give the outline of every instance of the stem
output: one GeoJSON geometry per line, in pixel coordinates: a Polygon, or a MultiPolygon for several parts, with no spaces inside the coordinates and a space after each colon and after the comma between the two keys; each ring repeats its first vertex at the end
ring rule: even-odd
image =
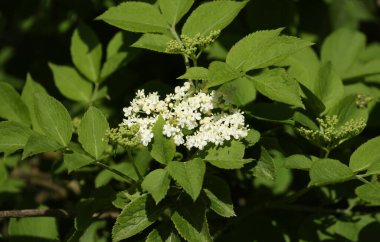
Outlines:
{"type": "Polygon", "coordinates": [[[127,149],[127,151],[128,155],[131,160],[133,167],[140,181],[141,180],[143,179],[143,178],[138,169],[133,158],[133,157],[132,153],[130,149],[127,149]]]}
{"type": "Polygon", "coordinates": [[[325,149],[325,153],[326,152],[324,156],[324,158],[328,158],[329,154],[330,154],[330,150],[329,149],[325,149]]]}
{"type": "Polygon", "coordinates": [[[192,57],[193,66],[196,67],[197,65],[197,59],[195,56],[193,59],[192,57]]]}
{"type": "MultiPolygon", "coordinates": [[[[64,209],[24,209],[22,210],[10,210],[0,211],[0,218],[13,218],[34,217],[46,217],[67,218],[72,218],[76,217],[75,213],[68,211],[64,209]]],[[[119,211],[104,211],[106,212],[98,213],[94,213],[91,217],[98,219],[117,218],[120,213],[119,211]]]]}
{"type": "Polygon", "coordinates": [[[66,218],[73,217],[72,214],[65,210],[61,209],[27,209],[23,210],[12,210],[0,211],[0,218],[9,218],[34,217],[57,217],[66,218]]]}
{"type": "Polygon", "coordinates": [[[360,181],[366,184],[372,184],[367,180],[365,179],[361,176],[356,175],[355,177],[360,181]]]}
{"type": "MultiPolygon", "coordinates": [[[[175,29],[175,26],[172,26],[170,29],[170,31],[172,35],[177,41],[181,41],[180,37],[179,36],[175,29]]],[[[190,64],[189,59],[186,55],[182,54],[185,64],[186,68],[186,70],[190,68],[190,64]]]]}
{"type": "Polygon", "coordinates": [[[133,184],[134,182],[133,180],[124,174],[117,170],[112,168],[109,166],[99,161],[96,161],[95,164],[100,167],[104,168],[113,173],[119,176],[125,180],[129,183],[133,184]]]}
{"type": "Polygon", "coordinates": [[[363,176],[356,175],[355,177],[362,182],[368,185],[372,186],[372,188],[373,188],[379,192],[380,192],[380,188],[376,186],[372,183],[362,177],[363,176]]]}
{"type": "Polygon", "coordinates": [[[368,176],[372,176],[375,174],[365,174],[361,175],[356,175],[356,176],[359,180],[359,176],[361,178],[370,177],[368,176]]]}
{"type": "Polygon", "coordinates": [[[98,91],[99,87],[99,83],[95,83],[94,89],[90,100],[89,106],[92,106],[95,99],[95,97],[98,91]]]}

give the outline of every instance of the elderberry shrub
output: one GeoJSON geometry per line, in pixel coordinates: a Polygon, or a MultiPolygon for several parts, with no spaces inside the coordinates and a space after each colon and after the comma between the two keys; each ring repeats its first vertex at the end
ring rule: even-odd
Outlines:
{"type": "MultiPolygon", "coordinates": [[[[378,25],[375,1],[324,1],[322,7],[315,2],[266,0],[244,1],[223,0],[215,1],[176,0],[128,1],[118,4],[111,0],[97,0],[87,4],[85,11],[75,12],[74,20],[46,21],[55,27],[37,28],[47,12],[39,10],[35,17],[20,20],[20,31],[39,33],[56,29],[60,39],[75,26],[71,36],[70,51],[70,65],[51,63],[67,58],[58,47],[48,50],[54,55],[48,58],[52,79],[61,96],[53,97],[50,85],[41,85],[50,74],[38,75],[35,81],[28,73],[25,84],[6,74],[15,57],[9,49],[0,49],[0,79],[0,194],[2,238],[12,241],[258,241],[375,241],[380,224],[380,187],[379,118],[380,47],[376,35],[367,31],[369,38],[357,30],[364,19],[378,25]],[[314,26],[315,17],[331,14],[329,26],[314,26]],[[90,12],[92,20],[85,21],[74,21],[90,12]],[[101,12],[97,23],[93,25],[93,17],[101,12]],[[309,13],[310,9],[328,12],[309,13]]],[[[40,3],[53,12],[60,8],[56,2],[40,3]]],[[[72,9],[61,16],[71,16],[72,9]]]]}

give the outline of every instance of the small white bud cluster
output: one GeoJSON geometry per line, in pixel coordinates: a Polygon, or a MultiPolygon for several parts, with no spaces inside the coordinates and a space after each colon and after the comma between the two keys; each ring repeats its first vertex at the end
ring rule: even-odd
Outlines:
{"type": "Polygon", "coordinates": [[[201,91],[196,92],[194,87],[191,82],[187,82],[182,86],[176,86],[174,93],[168,94],[164,100],[160,100],[159,95],[155,92],[146,95],[143,90],[137,91],[135,99],[131,101],[130,106],[123,109],[125,118],[123,124],[130,127],[138,124],[139,128],[137,134],[145,147],[150,143],[153,137],[152,129],[159,115],[161,115],[166,122],[163,128],[163,134],[167,137],[173,137],[174,141],[177,146],[184,145],[189,149],[194,148],[203,149],[207,144],[212,143],[216,145],[221,145],[226,141],[233,139],[239,139],[248,135],[248,127],[245,123],[243,112],[237,109],[232,109],[222,110],[225,104],[222,98],[213,91],[208,93],[201,91]]]}

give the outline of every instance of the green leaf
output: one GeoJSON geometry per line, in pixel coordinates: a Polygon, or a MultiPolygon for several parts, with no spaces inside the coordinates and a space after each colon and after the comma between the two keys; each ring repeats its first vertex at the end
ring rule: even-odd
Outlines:
{"type": "Polygon", "coordinates": [[[80,168],[81,168],[94,162],[95,160],[90,156],[76,143],[71,143],[69,147],[71,151],[65,151],[63,160],[69,173],[80,168]]]}
{"type": "Polygon", "coordinates": [[[289,69],[287,70],[288,74],[294,78],[305,86],[310,90],[314,90],[315,83],[318,72],[320,68],[320,62],[317,55],[311,47],[307,47],[290,56],[280,64],[284,65],[288,65],[289,69]]]}
{"type": "Polygon", "coordinates": [[[253,169],[253,175],[260,178],[273,181],[276,179],[274,161],[273,159],[267,150],[263,147],[261,147],[261,155],[259,160],[257,164],[253,169]]]}
{"type": "Polygon", "coordinates": [[[104,98],[108,98],[109,100],[108,91],[108,87],[106,86],[104,86],[98,90],[95,94],[93,98],[93,102],[94,101],[104,98]]]}
{"type": "Polygon", "coordinates": [[[247,146],[248,147],[254,146],[259,140],[260,140],[261,136],[260,132],[257,131],[253,129],[251,129],[248,131],[248,135],[243,139],[248,143],[247,146]]]}
{"type": "Polygon", "coordinates": [[[293,155],[292,155],[286,158],[285,163],[285,167],[291,169],[309,170],[311,168],[312,162],[309,158],[303,155],[297,154],[293,155]]]}
{"type": "Polygon", "coordinates": [[[131,198],[135,195],[131,195],[128,191],[129,190],[125,190],[123,191],[117,192],[116,197],[112,202],[112,206],[113,205],[117,208],[122,209],[132,200],[134,200],[134,198],[131,198]]]}
{"type": "Polygon", "coordinates": [[[334,71],[332,66],[330,62],[328,62],[321,66],[314,83],[314,94],[322,101],[326,108],[327,111],[336,104],[343,97],[344,93],[344,87],[342,81],[338,75],[334,71]]]}
{"type": "Polygon", "coordinates": [[[277,30],[266,31],[262,31],[251,34],[241,40],[232,47],[227,56],[226,62],[235,68],[245,72],[250,70],[264,68],[273,65],[282,61],[291,55],[304,48],[311,45],[310,42],[289,36],[278,36],[282,29],[275,29],[277,30]]]}
{"type": "Polygon", "coordinates": [[[314,129],[315,130],[319,129],[319,128],[315,122],[305,114],[300,112],[296,111],[293,116],[294,121],[299,124],[310,129],[314,129]]]}
{"type": "Polygon", "coordinates": [[[62,145],[65,146],[70,142],[72,134],[72,129],[73,129],[70,115],[66,109],[59,101],[52,97],[46,94],[39,93],[39,94],[34,96],[36,118],[44,134],[52,138],[62,145]]]}
{"type": "Polygon", "coordinates": [[[236,216],[231,198],[230,190],[228,184],[224,180],[219,178],[215,176],[209,176],[205,181],[204,191],[211,204],[210,208],[215,212],[221,216],[225,217],[229,217],[236,216]]]}
{"type": "Polygon", "coordinates": [[[225,60],[228,52],[226,48],[217,40],[215,42],[211,44],[204,50],[207,55],[207,59],[212,60],[225,60]]]}
{"type": "Polygon", "coordinates": [[[367,169],[376,163],[380,163],[380,154],[379,150],[380,144],[380,136],[377,137],[369,140],[354,151],[351,156],[350,159],[349,167],[350,167],[352,171],[357,172],[362,171],[367,169]]]}
{"type": "Polygon", "coordinates": [[[8,156],[3,156],[2,161],[3,159],[3,164],[8,167],[14,168],[18,165],[21,160],[21,155],[19,154],[16,154],[8,156]]]}
{"type": "Polygon", "coordinates": [[[373,205],[380,205],[380,184],[376,182],[372,182],[374,183],[370,183],[362,185],[356,188],[355,191],[356,195],[363,200],[368,202],[372,204],[373,205]]]}
{"type": "Polygon", "coordinates": [[[10,121],[3,121],[5,122],[0,122],[0,152],[4,152],[5,157],[6,156],[13,153],[18,150],[23,148],[27,142],[27,141],[32,133],[32,132],[29,128],[22,125],[16,122],[10,121]]]}
{"type": "Polygon", "coordinates": [[[243,71],[249,70],[248,65],[249,62],[253,62],[254,59],[257,62],[261,62],[262,57],[259,55],[261,49],[268,49],[269,47],[275,40],[282,30],[282,27],[281,29],[258,31],[247,36],[238,41],[229,51],[226,58],[226,63],[237,69],[245,70],[243,71]]]}
{"type": "Polygon", "coordinates": [[[33,130],[42,132],[41,128],[40,128],[37,119],[36,121],[36,116],[34,106],[34,97],[36,94],[43,93],[47,93],[44,87],[39,84],[32,79],[31,75],[28,74],[27,77],[21,96],[22,101],[24,102],[27,107],[29,111],[32,124],[33,130]]]}
{"type": "Polygon", "coordinates": [[[114,226],[113,225],[112,234],[113,241],[119,241],[133,236],[139,233],[144,230],[154,222],[163,211],[164,207],[160,206],[156,206],[152,198],[145,194],[136,199],[132,201],[123,209],[121,213],[118,217],[114,226]]]}
{"type": "Polygon", "coordinates": [[[130,177],[134,180],[137,181],[140,179],[137,173],[136,172],[135,167],[136,167],[140,174],[143,175],[145,174],[147,170],[152,159],[152,158],[147,148],[143,147],[140,149],[135,149],[135,154],[133,154],[133,157],[128,157],[128,159],[124,162],[122,163],[126,164],[126,168],[124,171],[125,174],[130,177]]]}
{"type": "Polygon", "coordinates": [[[206,210],[205,205],[201,199],[199,199],[194,202],[187,198],[184,198],[178,202],[177,210],[173,214],[171,218],[176,228],[179,233],[186,241],[193,242],[197,242],[201,241],[203,242],[212,241],[209,231],[206,216],[206,210]]]}
{"type": "Polygon", "coordinates": [[[83,23],[81,22],[78,27],[74,32],[71,41],[71,54],[73,63],[82,74],[94,83],[99,82],[99,77],[102,55],[102,47],[100,42],[93,30],[83,23]]]}
{"type": "Polygon", "coordinates": [[[192,198],[195,201],[198,197],[202,188],[203,181],[206,168],[204,161],[198,158],[185,162],[181,162],[173,161],[168,164],[167,169],[170,175],[192,198]]]}
{"type": "Polygon", "coordinates": [[[57,223],[56,218],[44,217],[38,217],[34,218],[11,218],[10,221],[8,231],[10,237],[10,241],[15,242],[25,242],[26,240],[29,242],[39,242],[43,241],[56,242],[60,241],[59,236],[57,223]]]}
{"type": "Polygon", "coordinates": [[[121,67],[126,61],[128,54],[127,52],[120,52],[107,59],[102,68],[100,76],[101,76],[101,81],[105,80],[106,79],[121,67]]]}
{"type": "Polygon", "coordinates": [[[208,72],[209,77],[209,81],[207,83],[206,87],[212,87],[221,85],[225,83],[233,80],[241,76],[242,76],[242,74],[224,62],[216,61],[215,61],[210,64],[209,69],[209,74],[208,72]]]}
{"type": "MultiPolygon", "coordinates": [[[[97,188],[101,188],[99,187],[105,186],[110,183],[113,178],[114,178],[114,174],[111,172],[105,169],[98,173],[94,181],[96,189],[97,188]]],[[[122,209],[124,206],[121,207],[121,208],[122,209]]]]}
{"type": "Polygon", "coordinates": [[[337,115],[339,120],[338,125],[343,125],[347,122],[351,120],[358,120],[362,119],[367,122],[369,113],[367,108],[358,108],[356,104],[356,98],[357,94],[352,94],[346,96],[337,103],[328,111],[328,115],[337,115]]]}
{"type": "Polygon", "coordinates": [[[376,42],[371,42],[373,43],[368,43],[365,49],[360,55],[360,61],[367,62],[376,59],[378,59],[380,52],[380,44],[376,42]]]}
{"type": "Polygon", "coordinates": [[[30,120],[29,113],[27,107],[24,103],[15,89],[9,84],[4,82],[0,82],[0,118],[6,119],[10,121],[15,121],[20,123],[29,124],[30,120]]]}
{"type": "Polygon", "coordinates": [[[367,173],[366,171],[366,175],[370,174],[371,175],[376,175],[380,174],[380,162],[375,162],[377,163],[373,163],[370,167],[368,167],[367,173]]]}
{"type": "Polygon", "coordinates": [[[270,121],[270,122],[281,123],[287,124],[294,125],[294,121],[292,120],[295,110],[290,108],[290,106],[280,103],[255,103],[250,105],[247,107],[247,111],[246,113],[250,115],[259,120],[270,121]]]}
{"type": "Polygon", "coordinates": [[[146,242],[181,242],[181,240],[177,234],[175,232],[172,227],[172,225],[166,222],[162,223],[157,227],[158,228],[152,230],[147,237],[145,241],[146,242]]]}
{"type": "Polygon", "coordinates": [[[154,159],[162,164],[166,164],[170,162],[174,157],[176,150],[175,144],[172,138],[168,138],[163,135],[163,126],[165,125],[165,121],[160,115],[152,129],[154,135],[153,142],[151,146],[151,155],[154,159]]]}
{"type": "Polygon", "coordinates": [[[282,69],[271,69],[273,70],[268,70],[258,75],[251,77],[256,89],[261,93],[272,100],[292,105],[299,107],[304,107],[300,95],[299,87],[296,81],[287,75],[287,73],[282,69]]]}
{"type": "Polygon", "coordinates": [[[25,145],[22,157],[22,159],[24,159],[33,155],[45,152],[51,151],[55,151],[62,148],[63,146],[52,138],[48,136],[42,135],[37,133],[33,133],[29,138],[26,144],[25,145]]]}
{"type": "MultiPolygon", "coordinates": [[[[103,242],[104,240],[104,236],[100,234],[102,230],[107,229],[105,228],[107,225],[107,221],[103,221],[96,221],[90,224],[83,233],[80,237],[79,240],[65,241],[66,242],[103,242]]],[[[77,233],[79,232],[80,233],[82,231],[76,231],[77,233]]]]}
{"type": "Polygon", "coordinates": [[[380,59],[378,58],[379,59],[374,59],[370,61],[364,63],[358,62],[353,65],[348,71],[345,76],[345,79],[352,79],[361,77],[365,77],[371,75],[380,74],[380,68],[379,70],[380,63],[380,59]]]}
{"type": "Polygon", "coordinates": [[[233,104],[239,106],[244,106],[250,103],[256,99],[256,90],[254,85],[253,82],[244,77],[242,77],[229,82],[222,85],[219,90],[221,92],[224,94],[226,99],[233,104]]]}
{"type": "Polygon", "coordinates": [[[169,175],[167,171],[163,169],[156,169],[151,172],[145,177],[143,182],[142,183],[142,188],[150,193],[154,199],[157,205],[164,197],[165,197],[169,188],[170,182],[170,180],[169,175]]]}
{"type": "MultiPolygon", "coordinates": [[[[253,183],[254,187],[260,187],[264,186],[271,190],[271,194],[277,195],[284,194],[289,191],[290,187],[292,183],[292,178],[293,176],[290,170],[285,167],[285,158],[283,154],[279,151],[275,149],[271,149],[270,156],[273,160],[273,166],[274,170],[269,172],[272,172],[269,177],[265,176],[268,174],[263,174],[255,179],[254,178],[253,183]]],[[[271,163],[266,165],[271,169],[271,163]]]]}
{"type": "Polygon", "coordinates": [[[159,52],[166,53],[168,53],[166,51],[167,43],[171,40],[173,40],[171,38],[165,35],[161,34],[152,34],[148,33],[143,35],[136,41],[136,42],[131,45],[131,47],[141,48],[159,52]]]}
{"type": "MultiPolygon", "coordinates": [[[[150,155],[148,150],[144,147],[140,147],[139,149],[135,149],[134,151],[133,157],[129,157],[121,162],[117,164],[111,165],[111,168],[117,170],[122,173],[129,177],[136,182],[140,182],[140,176],[144,176],[149,166],[152,159],[150,155]],[[137,170],[139,174],[135,171],[137,170]]],[[[123,178],[107,170],[102,170],[96,178],[95,182],[96,186],[100,187],[101,186],[106,184],[113,179],[123,182],[125,182],[125,178],[123,178]]]]}
{"type": "Polygon", "coordinates": [[[91,99],[92,95],[92,85],[80,76],[74,68],[66,66],[61,66],[50,63],[49,62],[49,66],[53,73],[54,79],[55,84],[61,93],[66,97],[71,100],[80,102],[89,103],[91,99]]]}
{"type": "Polygon", "coordinates": [[[148,33],[165,33],[169,32],[169,26],[166,21],[164,17],[160,14],[159,10],[153,6],[147,3],[141,2],[124,2],[117,6],[109,9],[101,15],[96,18],[98,20],[102,20],[109,24],[119,28],[125,30],[133,32],[148,33]]]}
{"type": "Polygon", "coordinates": [[[365,35],[359,32],[349,29],[343,28],[336,31],[331,34],[325,39],[321,49],[321,59],[322,63],[331,62],[335,70],[339,76],[344,78],[356,61],[361,53],[365,48],[366,39],[365,35]]]}
{"type": "Polygon", "coordinates": [[[121,52],[126,52],[127,50],[126,44],[130,45],[129,41],[130,42],[127,35],[127,32],[122,31],[118,31],[112,38],[109,42],[107,46],[106,54],[107,60],[111,58],[115,55],[121,52]]]}
{"type": "Polygon", "coordinates": [[[206,68],[202,67],[191,67],[185,71],[187,72],[176,79],[200,80],[209,80],[209,72],[206,68]]]}
{"type": "MultiPolygon", "coordinates": [[[[361,1],[351,0],[334,0],[329,3],[329,15],[331,19],[331,28],[336,29],[340,27],[345,27],[353,29],[360,29],[361,23],[366,22],[372,22],[376,16],[374,11],[373,13],[373,8],[365,2],[361,1]]],[[[356,241],[358,239],[349,239],[352,241],[356,241]]],[[[360,229],[357,227],[359,234],[360,229]]]]}
{"type": "Polygon", "coordinates": [[[124,65],[128,63],[135,55],[138,51],[134,51],[129,47],[136,39],[134,34],[122,31],[118,31],[112,38],[109,42],[107,46],[107,51],[106,49],[107,56],[106,60],[102,67],[101,74],[100,73],[101,78],[100,81],[103,81],[118,70],[124,65]]]}
{"type": "Polygon", "coordinates": [[[315,116],[321,116],[323,112],[324,112],[326,108],[322,101],[309,89],[301,83],[299,83],[300,88],[303,94],[302,100],[304,104],[305,108],[305,110],[311,110],[308,112],[310,112],[315,116]]]}
{"type": "Polygon", "coordinates": [[[221,30],[228,26],[238,14],[242,8],[246,5],[248,1],[239,2],[233,1],[228,1],[223,0],[219,1],[208,2],[203,4],[193,11],[186,21],[182,29],[182,34],[191,37],[195,36],[197,34],[203,35],[208,35],[211,31],[216,30],[221,30]]]}
{"type": "Polygon", "coordinates": [[[325,158],[326,159],[321,159],[314,161],[310,169],[310,177],[312,185],[320,186],[328,184],[338,183],[346,181],[352,179],[355,175],[350,168],[345,165],[337,160],[325,158]]]}
{"type": "Polygon", "coordinates": [[[306,40],[304,40],[291,36],[278,36],[273,42],[269,42],[269,46],[265,48],[259,49],[258,53],[255,54],[256,58],[249,59],[244,66],[244,70],[249,70],[262,68],[270,66],[280,62],[291,55],[307,47],[312,45],[312,43],[306,40]]]}
{"type": "Polygon", "coordinates": [[[244,155],[245,147],[241,142],[233,140],[229,145],[218,147],[212,147],[207,151],[207,155],[204,159],[213,165],[219,168],[226,169],[239,169],[243,167],[247,163],[251,162],[253,159],[243,159],[244,155]]]}
{"type": "Polygon", "coordinates": [[[194,2],[194,0],[159,0],[158,3],[162,14],[170,25],[171,26],[175,26],[180,20],[190,9],[194,2]]]}
{"type": "Polygon", "coordinates": [[[78,138],[84,149],[91,155],[97,159],[99,159],[103,153],[107,146],[107,142],[104,140],[106,132],[109,128],[108,122],[102,112],[98,109],[94,107],[90,107],[86,112],[83,117],[80,123],[78,130],[78,138]]]}

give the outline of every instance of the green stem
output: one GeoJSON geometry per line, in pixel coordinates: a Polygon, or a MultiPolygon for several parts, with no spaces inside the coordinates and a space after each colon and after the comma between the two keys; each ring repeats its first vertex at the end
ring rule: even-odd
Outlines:
{"type": "MultiPolygon", "coordinates": [[[[170,29],[170,31],[172,35],[177,41],[181,41],[181,40],[177,32],[176,31],[174,26],[173,25],[170,29]]],[[[186,55],[182,54],[185,64],[186,68],[186,70],[190,68],[190,63],[189,59],[186,55]]]]}
{"type": "Polygon", "coordinates": [[[331,150],[327,148],[325,151],[325,153],[324,158],[328,158],[329,155],[331,151],[329,151],[331,150]]]}
{"type": "Polygon", "coordinates": [[[361,178],[370,177],[368,176],[372,176],[375,174],[365,174],[361,175],[356,175],[356,176],[359,180],[359,176],[361,178]]]}
{"type": "Polygon", "coordinates": [[[131,160],[133,167],[140,181],[143,179],[143,178],[137,167],[135,163],[135,160],[133,158],[132,153],[130,149],[127,149],[128,156],[131,160]]]}
{"type": "Polygon", "coordinates": [[[193,66],[196,67],[197,67],[197,58],[193,57],[195,58],[192,58],[193,66]]]}
{"type": "Polygon", "coordinates": [[[95,101],[95,97],[97,94],[99,87],[99,83],[95,83],[94,89],[89,103],[89,106],[92,106],[94,101],[95,101]]]}
{"type": "Polygon", "coordinates": [[[131,184],[136,183],[133,180],[124,174],[117,170],[112,168],[109,166],[99,161],[97,161],[94,163],[98,166],[108,170],[109,171],[119,176],[125,180],[129,183],[131,184]]]}
{"type": "Polygon", "coordinates": [[[380,188],[375,185],[367,180],[363,178],[363,176],[356,175],[355,177],[360,181],[368,185],[373,186],[371,187],[375,189],[373,190],[378,190],[376,191],[380,192],[380,188]]]}

